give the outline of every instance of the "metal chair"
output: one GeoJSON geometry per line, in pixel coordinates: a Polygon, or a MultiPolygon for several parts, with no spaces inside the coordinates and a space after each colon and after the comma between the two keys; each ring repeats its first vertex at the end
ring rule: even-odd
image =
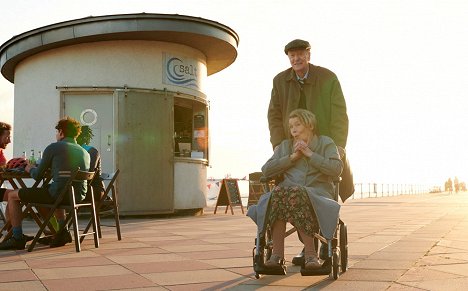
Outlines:
{"type": "MultiPolygon", "coordinates": [[[[118,197],[115,185],[115,182],[121,170],[117,169],[115,173],[108,177],[112,177],[110,181],[105,190],[104,194],[101,198],[96,204],[96,216],[98,231],[99,238],[102,238],[101,226],[108,226],[116,228],[117,236],[118,240],[121,240],[121,234],[119,214],[118,201],[118,197]],[[101,211],[105,209],[106,210],[111,210],[113,213],[115,225],[105,225],[101,224],[101,220],[100,219],[101,215],[101,211]],[[106,198],[108,197],[112,198],[109,200],[106,198]]],[[[92,224],[91,218],[87,226],[84,231],[86,233],[90,228],[92,224]]]]}
{"type": "Polygon", "coordinates": [[[73,225],[76,252],[81,252],[81,246],[80,244],[87,235],[93,235],[95,247],[99,248],[99,239],[97,229],[96,211],[93,190],[89,185],[94,176],[94,172],[82,171],[78,169],[72,172],[64,188],[57,198],[54,204],[32,203],[28,203],[27,207],[33,207],[37,209],[41,208],[50,209],[46,217],[45,216],[36,235],[27,250],[31,252],[44,231],[56,209],[64,209],[67,213],[65,220],[65,225],[69,225],[70,221],[73,225]],[[93,227],[93,232],[84,231],[80,233],[78,219],[78,213],[79,209],[85,207],[90,208],[91,214],[91,223],[93,227]],[[84,201],[77,203],[75,199],[73,182],[77,182],[78,181],[88,181],[88,194],[93,198],[88,201],[84,201]],[[69,204],[62,204],[67,194],[69,198],[69,204]]]}

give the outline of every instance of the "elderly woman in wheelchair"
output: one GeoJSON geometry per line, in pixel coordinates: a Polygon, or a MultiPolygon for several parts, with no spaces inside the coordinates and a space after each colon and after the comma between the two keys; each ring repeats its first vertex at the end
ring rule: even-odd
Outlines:
{"type": "Polygon", "coordinates": [[[264,263],[265,268],[277,268],[284,263],[284,246],[286,223],[288,222],[295,226],[301,236],[305,249],[305,262],[303,267],[308,270],[321,268],[314,241],[314,235],[328,223],[317,220],[317,212],[331,217],[332,233],[335,231],[338,219],[339,206],[335,199],[333,179],[339,176],[343,167],[337,148],[332,139],[326,136],[320,136],[317,132],[317,123],[314,114],[304,109],[295,109],[289,116],[290,139],[284,141],[275,148],[273,156],[268,160],[262,168],[263,175],[269,177],[282,176],[282,181],[275,186],[272,191],[263,195],[256,206],[250,207],[247,214],[256,222],[258,227],[257,242],[265,233],[267,224],[271,227],[273,245],[272,254],[264,263]]]}

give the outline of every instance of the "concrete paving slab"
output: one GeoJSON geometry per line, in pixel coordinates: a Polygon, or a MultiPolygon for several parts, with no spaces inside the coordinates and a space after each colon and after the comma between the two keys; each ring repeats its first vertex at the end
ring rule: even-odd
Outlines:
{"type": "Polygon", "coordinates": [[[227,250],[220,251],[214,250],[198,252],[194,252],[184,253],[183,256],[187,258],[196,259],[208,259],[227,258],[246,257],[250,257],[251,259],[252,254],[252,250],[232,250],[229,249],[227,250]]]}
{"type": "Polygon", "coordinates": [[[250,279],[242,285],[251,285],[268,286],[273,287],[280,286],[299,287],[306,288],[310,286],[314,285],[326,278],[329,276],[303,276],[299,273],[289,273],[285,276],[277,275],[265,275],[258,279],[250,279]]]}
{"type": "Polygon", "coordinates": [[[375,235],[370,235],[362,238],[354,242],[359,243],[365,242],[364,243],[368,242],[373,243],[386,243],[390,244],[394,242],[398,241],[404,236],[400,235],[387,235],[373,234],[375,235]]]}
{"type": "Polygon", "coordinates": [[[52,266],[55,268],[72,267],[88,266],[105,265],[111,265],[115,262],[105,257],[96,256],[98,257],[69,258],[63,258],[55,259],[51,258],[46,260],[42,259],[35,259],[27,260],[27,268],[36,268],[40,269],[49,268],[52,266]]]}
{"type": "Polygon", "coordinates": [[[339,278],[337,281],[330,281],[322,282],[315,286],[304,289],[307,290],[320,290],[333,291],[349,290],[370,291],[386,290],[392,284],[389,282],[384,282],[362,281],[349,281],[343,280],[339,278]]]}
{"type": "Polygon", "coordinates": [[[75,267],[58,268],[40,269],[35,269],[35,273],[37,277],[41,280],[58,279],[83,278],[94,277],[99,277],[117,275],[126,275],[131,273],[130,271],[120,266],[116,265],[112,265],[110,266],[97,266],[75,267]]]}
{"type": "Polygon", "coordinates": [[[385,290],[390,291],[428,291],[425,289],[419,288],[411,286],[405,285],[406,284],[396,283],[396,282],[392,284],[391,285],[388,289],[385,290]]]}
{"type": "Polygon", "coordinates": [[[465,241],[461,241],[453,240],[441,239],[437,244],[437,246],[440,246],[454,248],[460,250],[467,251],[468,253],[468,243],[465,241]]]}
{"type": "Polygon", "coordinates": [[[43,285],[41,281],[21,281],[23,282],[18,282],[0,283],[0,290],[10,291],[15,290],[39,291],[46,291],[47,289],[43,285]]]}
{"type": "Polygon", "coordinates": [[[368,256],[378,251],[383,249],[389,245],[387,243],[383,243],[357,242],[349,242],[348,245],[349,253],[355,255],[368,256]]]}
{"type": "Polygon", "coordinates": [[[467,290],[468,282],[468,278],[464,277],[465,278],[459,278],[440,280],[431,280],[415,282],[411,282],[405,283],[414,287],[424,289],[422,290],[438,291],[442,290],[447,291],[455,290],[453,291],[463,290],[467,290]]]}
{"type": "Polygon", "coordinates": [[[363,260],[356,263],[351,267],[354,269],[366,269],[383,270],[387,270],[396,269],[394,270],[408,269],[412,266],[414,265],[414,261],[410,260],[383,260],[365,259],[367,260],[363,260]]]}
{"type": "Polygon", "coordinates": [[[220,269],[215,269],[213,270],[199,270],[187,271],[165,272],[157,273],[141,274],[146,278],[157,284],[162,285],[175,285],[200,283],[234,281],[239,282],[247,279],[239,275],[231,272],[220,269]]]}
{"type": "Polygon", "coordinates": [[[221,251],[230,249],[230,248],[223,244],[224,245],[203,244],[203,245],[198,244],[200,245],[167,245],[161,246],[161,248],[171,252],[177,253],[181,253],[199,251],[210,251],[214,250],[221,251]]]}
{"type": "Polygon", "coordinates": [[[462,277],[462,276],[432,269],[419,267],[414,267],[409,270],[396,281],[403,284],[405,284],[409,282],[432,281],[449,279],[458,278],[462,277]]]}
{"type": "Polygon", "coordinates": [[[141,274],[151,273],[164,272],[186,271],[193,270],[201,270],[216,269],[217,267],[206,263],[194,260],[187,260],[182,262],[180,261],[165,261],[160,263],[148,262],[138,263],[122,264],[122,266],[136,273],[141,274]]]}
{"type": "Polygon", "coordinates": [[[2,262],[0,265],[0,271],[13,270],[19,270],[24,269],[29,270],[29,266],[23,261],[16,261],[12,262],[2,262]]]}
{"type": "Polygon", "coordinates": [[[118,289],[120,291],[164,291],[168,290],[167,288],[156,286],[152,286],[154,287],[134,287],[130,288],[118,289]]]}
{"type": "Polygon", "coordinates": [[[407,271],[404,269],[379,270],[375,269],[356,269],[350,268],[348,271],[340,276],[340,280],[349,281],[362,281],[385,282],[390,282],[395,281],[403,275],[407,271]]]}
{"type": "MultiPolygon", "coordinates": [[[[169,251],[158,248],[159,247],[150,246],[150,247],[131,249],[125,249],[125,255],[134,255],[153,254],[157,254],[170,253],[169,251]]],[[[118,249],[104,249],[98,248],[100,249],[94,249],[92,253],[96,256],[102,255],[103,256],[120,255],[122,254],[122,250],[118,249]]]]}
{"type": "Polygon", "coordinates": [[[158,287],[154,283],[139,275],[135,274],[122,274],[124,275],[112,276],[86,277],[74,278],[69,278],[66,280],[44,280],[43,282],[47,289],[51,291],[60,291],[64,290],[71,291],[94,290],[107,290],[127,288],[131,288],[131,289],[150,286],[153,287],[158,287]]]}
{"type": "Polygon", "coordinates": [[[0,273],[0,281],[1,283],[10,282],[33,281],[37,280],[37,278],[30,268],[25,270],[2,270],[0,273]]]}
{"type": "Polygon", "coordinates": [[[431,269],[432,270],[436,270],[444,272],[458,275],[465,276],[468,274],[468,263],[464,263],[462,264],[458,264],[442,265],[438,265],[428,266],[427,268],[431,269]]]}
{"type": "Polygon", "coordinates": [[[218,259],[200,260],[201,262],[220,268],[227,269],[225,268],[243,267],[252,266],[252,258],[250,257],[247,257],[243,258],[230,258],[218,259]]]}
{"type": "MultiPolygon", "coordinates": [[[[425,255],[424,253],[413,252],[396,252],[388,251],[385,249],[374,253],[367,257],[367,259],[374,260],[398,261],[403,260],[403,261],[410,260],[414,262],[425,255]]],[[[361,260],[364,259],[363,257],[361,260]]]]}
{"type": "Polygon", "coordinates": [[[188,259],[181,256],[177,254],[170,253],[166,254],[155,254],[147,255],[149,254],[141,255],[127,255],[126,256],[124,252],[122,255],[114,255],[107,257],[116,263],[120,264],[139,263],[144,263],[151,262],[156,263],[170,261],[176,261],[181,262],[188,259]]]}
{"type": "Polygon", "coordinates": [[[441,265],[448,265],[457,264],[468,263],[468,261],[448,257],[447,255],[427,255],[423,257],[416,263],[416,266],[420,266],[422,267],[426,266],[441,265]]]}

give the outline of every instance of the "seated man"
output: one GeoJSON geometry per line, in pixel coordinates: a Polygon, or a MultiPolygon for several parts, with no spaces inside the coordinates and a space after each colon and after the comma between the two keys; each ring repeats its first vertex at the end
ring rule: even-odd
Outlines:
{"type": "MultiPolygon", "coordinates": [[[[3,122],[0,122],[0,171],[4,169],[6,167],[7,161],[4,155],[3,151],[11,141],[11,125],[3,122]]],[[[0,197],[3,197],[4,195],[8,190],[4,188],[0,188],[0,197]]],[[[5,217],[7,220],[7,215],[5,212],[5,217]]],[[[0,183],[0,187],[2,186],[0,183]]]]}
{"type": "MultiPolygon", "coordinates": [[[[8,124],[3,122],[0,122],[0,169],[6,167],[7,161],[4,155],[3,151],[11,141],[10,132],[11,134],[11,125],[8,124]]],[[[3,197],[3,196],[8,190],[4,188],[0,188],[0,196],[3,197]]]]}
{"type": "MultiPolygon", "coordinates": [[[[56,136],[57,142],[51,144],[44,150],[42,159],[37,168],[28,164],[25,169],[35,180],[41,179],[44,175],[47,169],[51,169],[52,183],[46,188],[24,188],[4,193],[9,205],[9,215],[11,222],[13,235],[8,239],[0,243],[0,250],[15,249],[20,250],[25,248],[26,240],[22,230],[22,210],[20,202],[24,203],[33,202],[45,203],[49,204],[54,203],[67,181],[72,170],[77,168],[84,169],[89,169],[90,163],[90,156],[82,147],[77,144],[75,138],[81,133],[81,127],[78,121],[68,117],[59,121],[56,126],[57,131],[56,136]]],[[[67,243],[73,241],[65,223],[65,214],[64,210],[57,210],[55,214],[59,223],[60,229],[50,244],[51,247],[63,246],[67,243]]],[[[85,197],[87,190],[86,182],[76,182],[75,186],[75,198],[77,202],[82,201],[85,197]]],[[[62,203],[68,203],[69,199],[67,195],[62,203]]]]}

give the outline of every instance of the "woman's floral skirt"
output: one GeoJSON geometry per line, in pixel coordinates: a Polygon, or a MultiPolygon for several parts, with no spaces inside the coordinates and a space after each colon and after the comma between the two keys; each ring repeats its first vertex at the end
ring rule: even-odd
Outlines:
{"type": "Polygon", "coordinates": [[[316,215],[309,199],[308,193],[304,187],[295,186],[291,187],[284,187],[276,186],[272,192],[270,206],[269,220],[272,225],[277,220],[289,222],[297,228],[303,230],[307,234],[311,236],[318,231],[319,227],[316,215]]]}

